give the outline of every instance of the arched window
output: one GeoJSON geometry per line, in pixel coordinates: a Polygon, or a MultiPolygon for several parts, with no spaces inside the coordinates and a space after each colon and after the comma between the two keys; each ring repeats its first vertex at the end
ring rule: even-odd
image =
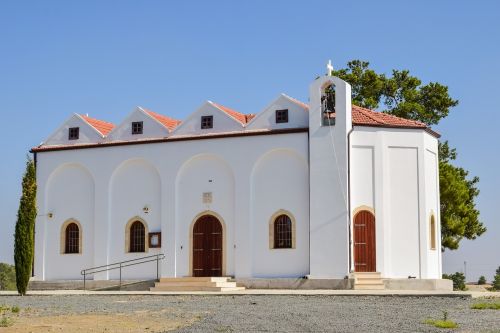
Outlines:
{"type": "Polygon", "coordinates": [[[130,241],[129,252],[145,252],[145,229],[144,224],[139,221],[134,221],[136,222],[133,222],[130,228],[130,241]]]}
{"type": "Polygon", "coordinates": [[[435,218],[433,214],[432,213],[430,220],[430,244],[431,250],[435,250],[436,248],[436,227],[435,218]]]}
{"type": "Polygon", "coordinates": [[[292,222],[289,216],[283,214],[278,216],[274,221],[274,248],[292,248],[292,222]]]}
{"type": "Polygon", "coordinates": [[[67,254],[76,253],[80,253],[80,232],[79,228],[77,224],[72,222],[67,225],[65,231],[65,253],[67,254]]]}

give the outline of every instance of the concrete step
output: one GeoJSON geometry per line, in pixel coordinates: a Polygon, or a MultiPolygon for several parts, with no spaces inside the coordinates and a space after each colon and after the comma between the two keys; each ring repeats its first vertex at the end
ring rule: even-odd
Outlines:
{"type": "Polygon", "coordinates": [[[230,277],[170,277],[168,278],[160,278],[160,283],[167,282],[226,282],[232,278],[230,277]]]}
{"type": "Polygon", "coordinates": [[[185,282],[181,281],[173,281],[171,282],[160,282],[155,284],[155,287],[159,287],[159,286],[163,287],[178,286],[188,286],[197,287],[195,286],[204,287],[237,287],[236,282],[221,282],[199,281],[189,281],[185,282]]]}
{"type": "Polygon", "coordinates": [[[381,272],[356,272],[351,275],[354,279],[354,284],[353,288],[356,290],[381,290],[385,289],[384,283],[381,277],[381,272]]]}
{"type": "Polygon", "coordinates": [[[154,292],[157,291],[211,291],[215,292],[234,291],[245,290],[245,288],[243,287],[218,287],[196,286],[162,286],[160,285],[150,289],[150,291],[154,292]]]}
{"type": "Polygon", "coordinates": [[[154,287],[149,289],[152,291],[216,291],[214,292],[244,290],[244,287],[238,287],[235,281],[229,281],[231,277],[181,277],[179,278],[161,278],[159,282],[155,283],[154,287]]]}
{"type": "Polygon", "coordinates": [[[368,285],[362,284],[355,284],[354,286],[354,290],[383,290],[385,289],[385,285],[383,283],[381,284],[372,284],[368,285]]]}
{"type": "Polygon", "coordinates": [[[379,278],[370,278],[368,279],[361,279],[355,280],[355,285],[358,284],[363,284],[367,285],[374,284],[383,284],[383,280],[379,278]]]}
{"type": "Polygon", "coordinates": [[[372,278],[380,279],[381,277],[381,273],[379,272],[358,272],[351,274],[357,279],[374,279],[372,278]]]}

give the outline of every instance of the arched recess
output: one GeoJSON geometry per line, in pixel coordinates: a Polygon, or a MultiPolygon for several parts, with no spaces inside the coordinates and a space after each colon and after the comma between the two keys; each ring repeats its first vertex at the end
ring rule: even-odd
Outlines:
{"type": "Polygon", "coordinates": [[[222,216],[215,212],[210,210],[206,210],[196,215],[192,220],[189,227],[189,276],[194,276],[193,268],[194,260],[194,254],[193,256],[194,248],[194,229],[197,222],[202,218],[206,216],[212,216],[220,223],[222,231],[222,270],[221,275],[224,276],[226,275],[227,253],[227,229],[226,224],[222,216]]]}
{"type": "Polygon", "coordinates": [[[254,277],[271,277],[276,276],[297,277],[309,274],[309,180],[307,158],[295,150],[286,148],[279,148],[268,151],[259,158],[253,168],[250,180],[251,196],[250,217],[252,253],[252,269],[254,277]],[[273,251],[271,224],[270,217],[276,217],[279,212],[284,212],[294,220],[295,232],[294,251],[273,251]]]}
{"type": "Polygon", "coordinates": [[[353,218],[353,236],[354,266],[355,272],[376,272],[376,239],[375,216],[371,210],[363,209],[356,209],[353,218]]]}
{"type": "MultiPolygon", "coordinates": [[[[144,227],[144,244],[145,242],[144,249],[144,253],[150,252],[149,251],[149,244],[148,239],[149,229],[148,225],[145,220],[138,216],[135,216],[128,221],[125,227],[125,251],[126,253],[130,253],[131,240],[131,229],[132,225],[136,222],[141,222],[144,227]]],[[[139,252],[134,252],[137,253],[139,252]]]]}
{"type": "MultiPolygon", "coordinates": [[[[177,251],[177,275],[187,275],[192,276],[192,249],[191,244],[192,240],[193,212],[206,212],[213,215],[224,225],[224,244],[234,244],[235,222],[235,183],[233,169],[223,158],[214,154],[200,154],[192,157],[183,163],[176,176],[175,203],[175,214],[177,251]]],[[[234,247],[225,247],[224,254],[224,266],[223,275],[234,275],[234,247]]]]}
{"type": "Polygon", "coordinates": [[[45,279],[76,279],[81,278],[80,272],[83,267],[92,267],[94,254],[94,217],[95,187],[93,174],[84,166],[77,163],[66,163],[56,168],[48,178],[45,190],[46,205],[43,211],[46,215],[44,244],[45,250],[45,279]],[[78,225],[80,233],[79,238],[79,246],[80,250],[78,256],[66,255],[63,241],[65,237],[63,231],[71,220],[78,225]],[[52,217],[47,216],[50,212],[52,217]]]}
{"type": "Polygon", "coordinates": [[[60,236],[60,253],[63,254],[82,254],[83,252],[83,229],[80,223],[76,220],[71,218],[72,219],[69,219],[61,225],[60,236]],[[67,229],[70,224],[75,224],[78,228],[78,251],[77,253],[71,252],[73,253],[68,253],[66,244],[67,242],[67,229]]]}
{"type": "MultiPolygon", "coordinates": [[[[148,249],[148,232],[161,232],[161,177],[156,167],[150,161],[140,158],[125,160],[115,169],[111,177],[109,188],[109,211],[110,221],[108,234],[109,252],[109,262],[117,262],[145,255],[140,252],[130,252],[129,243],[130,236],[129,231],[133,221],[139,221],[145,225],[145,252],[158,252],[162,249],[148,249]]],[[[156,271],[154,265],[142,265],[127,268],[127,278],[148,278],[156,276],[156,271]]],[[[118,272],[110,271],[110,279],[117,278],[118,272]]]]}
{"type": "Polygon", "coordinates": [[[269,249],[286,249],[288,248],[279,248],[275,247],[275,224],[277,218],[283,215],[287,216],[291,222],[291,246],[289,249],[296,249],[296,220],[294,216],[290,212],[286,210],[280,209],[272,215],[269,221],[269,249]]]}

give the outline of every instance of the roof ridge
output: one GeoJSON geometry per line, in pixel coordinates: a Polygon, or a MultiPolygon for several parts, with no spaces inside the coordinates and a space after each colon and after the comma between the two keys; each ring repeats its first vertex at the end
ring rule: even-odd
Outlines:
{"type": "Polygon", "coordinates": [[[171,131],[177,127],[182,121],[171,117],[169,116],[158,113],[146,108],[142,107],[140,107],[143,111],[147,113],[149,116],[153,118],[163,126],[167,128],[170,132],[171,131]]]}
{"type": "Polygon", "coordinates": [[[106,121],[91,117],[85,114],[78,114],[79,117],[103,136],[106,136],[114,127],[115,129],[115,124],[106,121]]]}
{"type": "Polygon", "coordinates": [[[246,124],[247,122],[247,115],[218,103],[211,101],[210,101],[215,107],[224,112],[232,118],[241,123],[242,124],[246,124]]]}
{"type": "Polygon", "coordinates": [[[306,108],[304,109],[309,109],[309,105],[299,100],[288,95],[284,93],[281,94],[291,101],[300,106],[306,108]]]}

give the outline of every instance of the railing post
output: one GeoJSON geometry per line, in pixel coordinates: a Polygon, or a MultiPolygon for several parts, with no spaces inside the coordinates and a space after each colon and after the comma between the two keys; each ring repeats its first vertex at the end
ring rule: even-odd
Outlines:
{"type": "Polygon", "coordinates": [[[156,256],[157,266],[156,264],[157,268],[156,266],[157,270],[157,280],[159,280],[159,254],[157,254],[156,256]]]}
{"type": "Polygon", "coordinates": [[[122,280],[122,264],[120,261],[119,270],[119,290],[121,290],[122,280]]]}

